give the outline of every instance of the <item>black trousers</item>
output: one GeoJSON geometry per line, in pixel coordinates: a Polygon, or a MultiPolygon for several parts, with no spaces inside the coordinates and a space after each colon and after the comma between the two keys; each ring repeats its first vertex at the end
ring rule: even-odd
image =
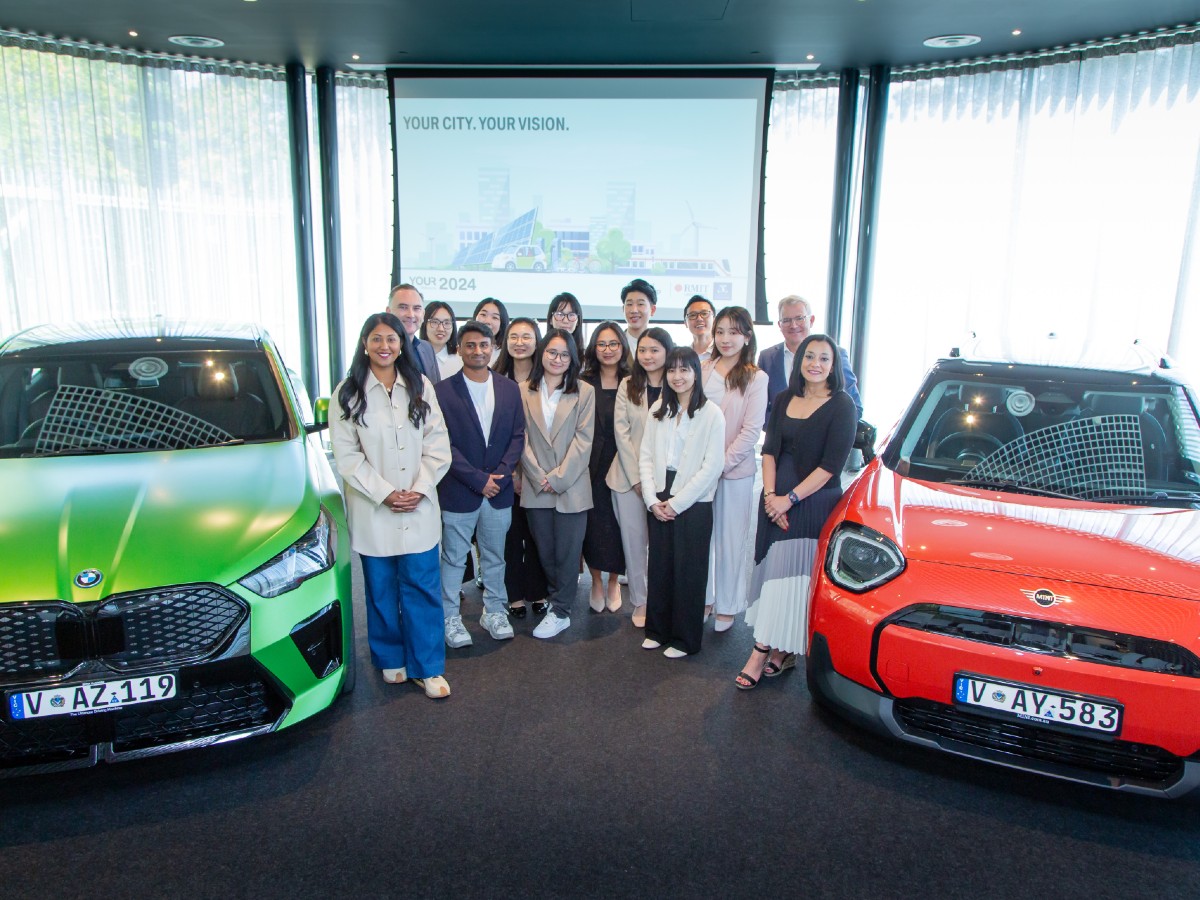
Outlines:
{"type": "Polygon", "coordinates": [[[526,513],[518,499],[514,504],[512,518],[504,549],[506,566],[505,581],[509,603],[524,600],[532,603],[546,599],[548,592],[546,577],[528,523],[526,513]]]}
{"type": "MultiPolygon", "coordinates": [[[[648,563],[647,602],[645,633],[649,638],[692,654],[700,652],[706,597],[713,515],[711,502],[698,502],[669,522],[663,523],[648,511],[648,563]]],[[[675,472],[668,472],[665,490],[656,497],[661,501],[669,500],[675,472]]]]}

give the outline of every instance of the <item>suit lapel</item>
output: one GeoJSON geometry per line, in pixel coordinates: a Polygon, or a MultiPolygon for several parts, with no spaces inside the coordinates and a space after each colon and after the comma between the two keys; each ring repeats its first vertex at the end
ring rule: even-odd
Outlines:
{"type": "Polygon", "coordinates": [[[564,393],[559,402],[554,415],[549,435],[552,442],[564,423],[578,401],[579,396],[578,392],[570,394],[564,393]]]}
{"type": "Polygon", "coordinates": [[[521,387],[527,394],[527,400],[530,412],[526,425],[527,431],[531,428],[535,429],[542,434],[549,446],[550,437],[545,426],[543,408],[540,390],[528,391],[528,382],[523,382],[521,387]]]}
{"type": "Polygon", "coordinates": [[[483,438],[482,426],[466,383],[466,376],[459,372],[454,377],[454,390],[459,397],[468,413],[469,417],[481,439],[483,438]]]}

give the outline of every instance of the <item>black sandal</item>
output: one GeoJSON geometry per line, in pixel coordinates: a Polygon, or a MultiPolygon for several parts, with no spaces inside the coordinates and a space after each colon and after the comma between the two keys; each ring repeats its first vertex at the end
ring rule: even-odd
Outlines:
{"type": "Polygon", "coordinates": [[[513,618],[518,619],[522,619],[526,617],[528,608],[527,604],[523,603],[518,606],[510,604],[508,608],[509,615],[513,618]]]}
{"type": "MultiPolygon", "coordinates": [[[[743,670],[735,678],[735,686],[740,690],[750,690],[757,686],[759,680],[750,676],[743,670]],[[746,683],[744,685],[740,679],[744,679],[746,683]]],[[[762,653],[769,655],[771,648],[754,643],[754,652],[762,653]]]]}
{"type": "Polygon", "coordinates": [[[788,653],[781,659],[779,663],[769,660],[765,666],[763,674],[767,677],[775,677],[790,669],[795,668],[797,661],[797,657],[795,653],[788,653]]]}

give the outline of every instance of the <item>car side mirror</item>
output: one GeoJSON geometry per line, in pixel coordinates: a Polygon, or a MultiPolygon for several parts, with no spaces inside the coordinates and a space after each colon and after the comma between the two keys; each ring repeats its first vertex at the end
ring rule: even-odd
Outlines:
{"type": "Polygon", "coordinates": [[[322,397],[315,400],[313,411],[313,423],[306,426],[306,432],[311,434],[328,428],[329,397],[322,397]]]}

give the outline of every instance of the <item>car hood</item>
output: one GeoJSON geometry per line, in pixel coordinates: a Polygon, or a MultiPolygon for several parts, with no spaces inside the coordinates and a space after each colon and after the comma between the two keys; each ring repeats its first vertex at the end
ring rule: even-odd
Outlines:
{"type": "Polygon", "coordinates": [[[898,475],[876,461],[855,487],[851,507],[863,523],[893,537],[909,559],[1200,600],[1200,510],[1147,508],[1039,497],[918,481],[898,475]]]}
{"type": "Polygon", "coordinates": [[[311,479],[305,441],[292,441],[171,451],[51,458],[12,459],[0,462],[0,491],[5,499],[0,517],[0,536],[6,572],[0,583],[0,602],[64,599],[79,602],[103,599],[112,594],[159,586],[197,582],[231,583],[256,568],[304,534],[317,519],[320,501],[311,479]],[[89,589],[74,585],[75,576],[85,569],[98,569],[104,580],[89,589]]]}

